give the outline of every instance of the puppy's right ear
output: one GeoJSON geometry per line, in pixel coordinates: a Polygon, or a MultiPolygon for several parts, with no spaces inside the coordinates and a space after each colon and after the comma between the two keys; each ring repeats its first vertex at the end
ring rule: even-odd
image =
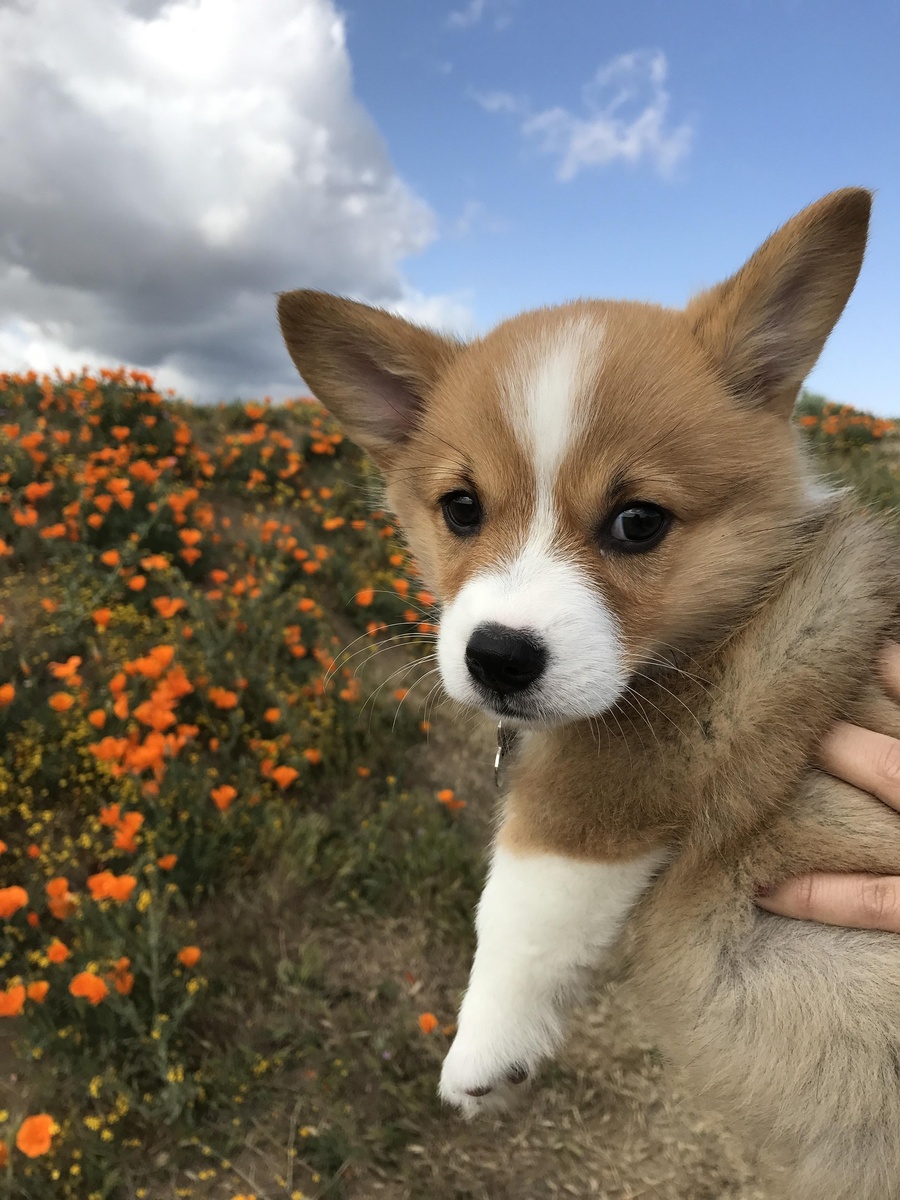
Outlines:
{"type": "Polygon", "coordinates": [[[371,455],[379,465],[386,468],[412,431],[437,381],[460,349],[459,344],[385,311],[330,294],[311,290],[298,290],[279,295],[278,316],[282,334],[295,365],[314,394],[345,428],[349,436],[371,455]]]}

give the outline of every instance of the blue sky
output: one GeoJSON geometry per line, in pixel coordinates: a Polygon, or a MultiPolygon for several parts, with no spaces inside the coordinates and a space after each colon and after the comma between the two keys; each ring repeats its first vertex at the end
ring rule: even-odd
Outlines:
{"type": "Polygon", "coordinates": [[[809,383],[818,390],[883,414],[900,412],[900,1],[765,0],[270,0],[0,0],[0,370],[125,364],[155,372],[158,383],[199,401],[296,394],[299,386],[273,317],[276,292],[303,286],[349,294],[453,331],[474,333],[523,308],[584,296],[640,298],[674,305],[736,270],[765,236],[806,204],[843,185],[866,185],[877,191],[869,255],[853,298],[809,383]]]}
{"type": "Polygon", "coordinates": [[[900,9],[896,2],[861,5],[804,0],[632,0],[613,4],[589,0],[423,4],[418,0],[358,0],[344,5],[356,91],[384,136],[398,171],[440,216],[440,238],[405,267],[420,292],[457,293],[471,305],[479,328],[525,307],[586,295],[647,299],[678,305],[694,290],[735,270],[763,238],[798,209],[834,188],[857,184],[877,189],[869,252],[856,291],[810,382],[812,387],[881,412],[900,413],[900,9]],[[666,61],[664,130],[687,126],[690,146],[665,176],[651,158],[586,166],[566,181],[558,178],[559,159],[522,132],[523,115],[561,107],[577,118],[589,116],[583,91],[602,67],[634,50],[661,53],[666,61]],[[483,97],[498,93],[515,98],[523,107],[517,112],[486,112],[483,97]]]}

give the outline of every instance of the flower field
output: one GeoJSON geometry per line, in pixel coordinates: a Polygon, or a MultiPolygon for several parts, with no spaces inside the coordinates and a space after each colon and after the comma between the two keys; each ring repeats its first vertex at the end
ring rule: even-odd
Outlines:
{"type": "MultiPolygon", "coordinates": [[[[28,1200],[191,1197],[362,1197],[398,1171],[441,1118],[433,1090],[465,968],[486,816],[450,785],[463,767],[426,766],[435,612],[386,513],[377,509],[375,471],[309,400],[194,408],[158,393],[145,373],[107,370],[70,377],[0,376],[0,1195],[28,1200]]],[[[806,397],[797,413],[800,426],[829,469],[854,481],[873,504],[897,503],[894,424],[806,397]]],[[[409,1196],[481,1196],[433,1187],[409,1196]]]]}
{"type": "Polygon", "coordinates": [[[365,695],[355,668],[379,645],[429,641],[432,598],[410,581],[410,566],[387,518],[366,502],[366,464],[310,402],[192,410],[158,394],[145,374],[107,371],[75,378],[0,377],[0,922],[0,1014],[36,1083],[28,1096],[0,1102],[0,1173],[13,1197],[152,1195],[145,1154],[150,1136],[176,1176],[179,1147],[226,1120],[228,1133],[209,1153],[223,1159],[236,1139],[231,1111],[291,1056],[223,1046],[212,1032],[227,981],[212,940],[198,934],[194,919],[231,887],[258,888],[270,862],[292,845],[308,886],[328,889],[334,902],[365,907],[394,881],[372,863],[414,826],[435,847],[457,839],[451,806],[427,795],[428,812],[405,818],[416,807],[391,772],[397,749],[423,739],[421,710],[405,705],[400,673],[377,698],[365,695]],[[347,836],[346,821],[370,826],[358,847],[347,836]],[[347,666],[335,657],[356,638],[347,666]]]}

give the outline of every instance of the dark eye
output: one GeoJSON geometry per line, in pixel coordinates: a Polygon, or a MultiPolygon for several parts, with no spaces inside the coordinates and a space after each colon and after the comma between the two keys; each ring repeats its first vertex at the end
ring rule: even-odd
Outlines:
{"type": "Polygon", "coordinates": [[[669,528],[670,520],[669,514],[657,505],[647,503],[631,502],[618,510],[607,527],[605,540],[611,549],[628,552],[644,552],[654,548],[662,539],[669,528]]]}
{"type": "Polygon", "coordinates": [[[440,501],[445,521],[452,532],[460,536],[470,535],[478,531],[482,518],[482,510],[478,498],[472,493],[461,490],[446,494],[440,501]]]}

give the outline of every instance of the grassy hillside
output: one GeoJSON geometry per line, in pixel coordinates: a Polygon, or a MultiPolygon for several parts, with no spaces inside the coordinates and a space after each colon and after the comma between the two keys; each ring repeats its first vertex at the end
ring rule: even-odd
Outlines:
{"type": "MultiPolygon", "coordinates": [[[[433,1091],[471,948],[470,926],[490,812],[489,731],[459,727],[445,710],[430,724],[434,612],[387,514],[378,511],[374,472],[313,403],[195,409],[158,394],[147,375],[105,370],[95,377],[0,376],[0,1120],[0,1195],[29,1198],[182,1197],[517,1197],[575,1194],[750,1197],[753,1175],[714,1130],[662,1098],[657,1057],[604,1001],[584,1023],[580,1060],[554,1068],[524,1124],[467,1130],[438,1107],[433,1091]],[[516,1135],[521,1161],[517,1180],[497,1147],[516,1135]]],[[[898,496],[894,425],[805,396],[797,420],[829,471],[858,485],[868,502],[890,508],[898,496]]]]}

